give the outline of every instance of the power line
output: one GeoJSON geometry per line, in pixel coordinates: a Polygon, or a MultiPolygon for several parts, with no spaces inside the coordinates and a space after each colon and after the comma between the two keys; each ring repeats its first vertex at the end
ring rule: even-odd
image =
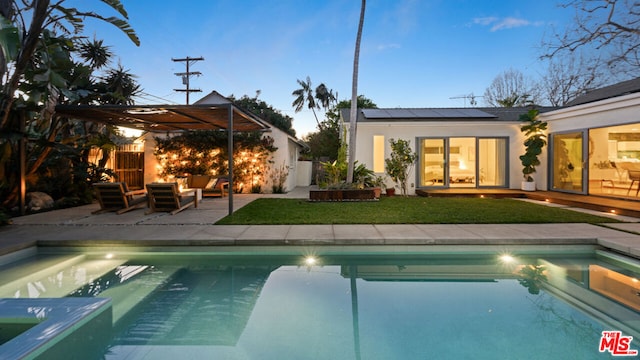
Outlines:
{"type": "Polygon", "coordinates": [[[181,77],[183,84],[187,87],[184,89],[174,89],[175,91],[182,92],[186,92],[186,104],[189,105],[189,94],[192,92],[200,92],[203,90],[197,89],[190,89],[190,78],[193,76],[199,76],[202,74],[197,71],[190,71],[190,66],[194,64],[199,61],[203,61],[204,57],[192,58],[188,56],[185,58],[180,58],[178,59],[172,58],[172,61],[177,62],[184,62],[186,66],[186,71],[184,72],[175,73],[175,75],[181,77]]]}
{"type": "Polygon", "coordinates": [[[158,103],[158,99],[159,100],[167,104],[177,104],[175,101],[164,98],[165,97],[158,96],[144,92],[141,92],[140,94],[136,96],[137,98],[148,101],[152,104],[158,103]]]}

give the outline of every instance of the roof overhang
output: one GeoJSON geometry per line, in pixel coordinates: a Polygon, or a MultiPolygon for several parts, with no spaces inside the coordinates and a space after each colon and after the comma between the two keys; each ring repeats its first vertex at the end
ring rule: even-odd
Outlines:
{"type": "Polygon", "coordinates": [[[232,117],[233,131],[254,131],[268,129],[268,126],[249,113],[243,111],[232,104],[221,104],[217,105],[75,105],[56,105],[56,114],[80,120],[92,121],[147,131],[156,132],[202,130],[215,130],[228,129],[232,117]]]}

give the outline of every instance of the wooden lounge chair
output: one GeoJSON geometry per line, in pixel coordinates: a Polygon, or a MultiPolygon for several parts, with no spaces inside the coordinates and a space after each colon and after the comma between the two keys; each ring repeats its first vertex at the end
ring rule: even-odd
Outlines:
{"type": "Polygon", "coordinates": [[[147,196],[135,196],[146,194],[144,189],[130,191],[128,188],[126,183],[122,182],[105,183],[94,183],[93,186],[96,192],[96,196],[101,208],[91,213],[96,214],[104,212],[114,211],[119,214],[138,208],[145,207],[147,203],[147,196]]]}
{"type": "Polygon", "coordinates": [[[154,183],[150,184],[147,184],[146,187],[149,199],[149,210],[145,213],[162,212],[169,212],[173,215],[193,205],[197,208],[197,198],[195,195],[195,189],[190,189],[184,193],[180,191],[177,183],[154,183]]]}

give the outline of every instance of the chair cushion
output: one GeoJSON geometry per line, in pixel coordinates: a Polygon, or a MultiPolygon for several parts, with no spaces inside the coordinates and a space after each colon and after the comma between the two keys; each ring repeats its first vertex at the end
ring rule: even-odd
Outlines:
{"type": "Polygon", "coordinates": [[[215,178],[210,178],[210,179],[207,184],[206,183],[205,189],[214,189],[216,185],[218,180],[215,178]]]}
{"type": "Polygon", "coordinates": [[[199,188],[203,189],[207,187],[207,185],[209,182],[211,177],[207,175],[190,175],[188,179],[188,187],[191,188],[199,188]]]}

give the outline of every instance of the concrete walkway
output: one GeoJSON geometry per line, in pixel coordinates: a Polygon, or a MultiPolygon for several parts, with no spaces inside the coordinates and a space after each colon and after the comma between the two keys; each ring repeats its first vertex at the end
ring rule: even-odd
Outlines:
{"type": "MultiPolygon", "coordinates": [[[[11,226],[0,227],[0,255],[37,245],[42,246],[196,246],[297,245],[310,246],[333,245],[482,245],[530,245],[597,244],[640,258],[640,222],[631,222],[599,225],[581,224],[506,224],[422,225],[418,224],[336,225],[213,225],[228,214],[228,199],[208,198],[201,201],[197,209],[190,208],[175,215],[160,213],[146,215],[143,209],[136,210],[120,215],[109,213],[91,215],[99,207],[95,204],[14,218],[11,226]]],[[[234,195],[234,209],[238,209],[259,197],[308,198],[308,188],[298,188],[288,194],[280,195],[268,195],[246,194],[234,195]]]]}

